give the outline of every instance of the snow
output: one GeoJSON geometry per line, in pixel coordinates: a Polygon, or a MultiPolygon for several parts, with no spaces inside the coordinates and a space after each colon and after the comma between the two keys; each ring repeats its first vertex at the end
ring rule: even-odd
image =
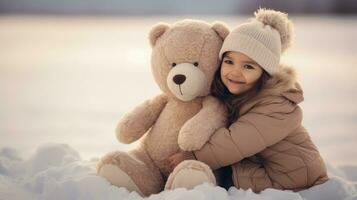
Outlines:
{"type": "MultiPolygon", "coordinates": [[[[0,199],[13,200],[30,199],[49,200],[87,200],[104,199],[108,200],[113,199],[144,199],[135,192],[130,192],[124,188],[119,188],[111,185],[104,179],[95,175],[95,160],[89,161],[83,160],[80,156],[78,152],[66,144],[47,143],[37,148],[36,152],[27,159],[22,160],[15,149],[7,148],[0,149],[0,199]]],[[[233,199],[246,200],[314,200],[318,199],[331,200],[345,200],[357,199],[357,182],[349,177],[357,177],[357,170],[342,170],[345,168],[328,165],[329,176],[332,178],[325,183],[300,192],[284,191],[272,189],[267,189],[258,194],[254,193],[251,189],[245,190],[232,187],[227,191],[223,188],[207,184],[207,183],[197,186],[192,190],[181,188],[171,191],[164,191],[158,194],[152,195],[146,199],[152,200],[171,199],[180,200],[193,199],[204,200],[208,199],[215,200],[233,199]]]]}

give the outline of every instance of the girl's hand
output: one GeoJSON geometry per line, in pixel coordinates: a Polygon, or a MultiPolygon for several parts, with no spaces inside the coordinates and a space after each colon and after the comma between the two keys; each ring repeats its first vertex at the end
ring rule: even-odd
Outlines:
{"type": "Polygon", "coordinates": [[[167,159],[167,160],[169,164],[169,166],[171,169],[172,170],[180,163],[185,160],[185,157],[183,153],[181,152],[177,152],[179,153],[176,153],[172,155],[168,158],[167,159]]]}

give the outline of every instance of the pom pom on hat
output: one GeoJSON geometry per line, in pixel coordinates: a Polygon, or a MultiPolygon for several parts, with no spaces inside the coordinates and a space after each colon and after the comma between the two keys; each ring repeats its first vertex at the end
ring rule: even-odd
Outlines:
{"type": "Polygon", "coordinates": [[[281,52],[283,52],[291,46],[292,42],[293,25],[291,21],[288,19],[288,15],[285,13],[278,11],[268,9],[260,8],[254,13],[255,17],[255,19],[261,22],[265,25],[268,25],[275,29],[279,32],[281,41],[281,52]]]}

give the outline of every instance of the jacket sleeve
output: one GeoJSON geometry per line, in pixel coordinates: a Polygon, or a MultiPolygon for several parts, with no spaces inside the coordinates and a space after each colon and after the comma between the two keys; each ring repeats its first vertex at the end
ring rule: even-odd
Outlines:
{"type": "Polygon", "coordinates": [[[283,103],[273,103],[266,105],[257,106],[241,117],[227,129],[228,128],[221,128],[216,131],[205,145],[199,150],[194,152],[196,159],[209,165],[214,170],[224,166],[230,165],[240,161],[244,158],[254,155],[260,152],[266,148],[277,143],[287,137],[290,133],[301,125],[302,117],[301,108],[288,101],[284,101],[283,103]]]}

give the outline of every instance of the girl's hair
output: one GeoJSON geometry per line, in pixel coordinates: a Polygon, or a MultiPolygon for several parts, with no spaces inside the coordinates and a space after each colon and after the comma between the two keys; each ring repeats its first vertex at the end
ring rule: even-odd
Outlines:
{"type": "Polygon", "coordinates": [[[270,76],[264,69],[261,76],[253,87],[247,91],[244,92],[240,94],[234,94],[230,93],[230,92],[224,84],[221,79],[221,72],[220,74],[221,69],[222,61],[223,63],[224,54],[223,54],[220,66],[216,72],[214,78],[213,82],[211,86],[211,94],[216,97],[223,101],[228,111],[228,116],[227,127],[228,127],[239,118],[239,115],[240,107],[250,99],[256,95],[263,87],[265,83],[270,77],[270,76]]]}

